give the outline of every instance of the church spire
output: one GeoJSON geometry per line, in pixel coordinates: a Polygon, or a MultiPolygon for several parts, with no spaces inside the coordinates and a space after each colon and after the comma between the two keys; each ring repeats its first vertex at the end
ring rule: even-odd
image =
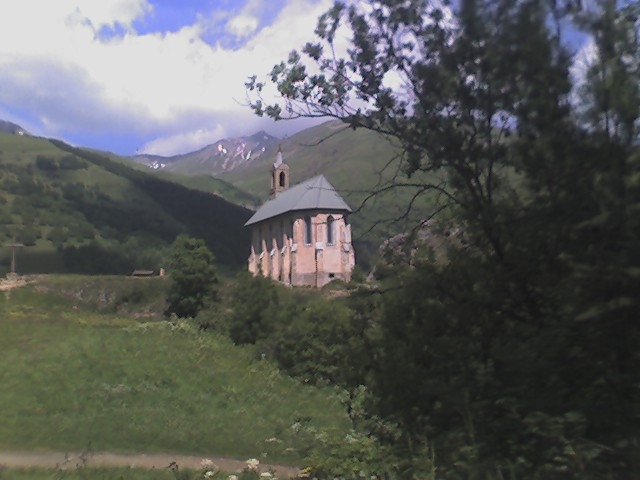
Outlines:
{"type": "Polygon", "coordinates": [[[289,166],[284,162],[283,158],[281,144],[279,146],[275,161],[273,164],[271,175],[271,183],[270,198],[274,198],[281,192],[289,188],[289,166]]]}
{"type": "Polygon", "coordinates": [[[276,158],[276,160],[273,165],[274,168],[278,168],[280,166],[284,163],[283,160],[281,144],[280,143],[278,150],[276,158]]]}

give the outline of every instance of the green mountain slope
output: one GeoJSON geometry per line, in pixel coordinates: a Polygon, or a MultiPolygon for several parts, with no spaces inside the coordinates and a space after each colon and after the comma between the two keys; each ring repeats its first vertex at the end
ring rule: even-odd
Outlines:
{"type": "Polygon", "coordinates": [[[154,169],[145,164],[134,161],[129,157],[121,157],[111,152],[99,151],[83,148],[83,150],[92,151],[106,157],[115,162],[126,165],[128,167],[171,182],[180,184],[190,189],[198,190],[221,197],[230,202],[239,205],[252,209],[257,208],[263,201],[257,196],[240,189],[228,182],[224,180],[207,173],[189,173],[172,171],[165,169],[154,169]]]}
{"type": "Polygon", "coordinates": [[[263,199],[239,188],[225,180],[209,175],[188,175],[161,170],[152,172],[154,176],[171,182],[180,184],[188,188],[198,190],[214,194],[230,202],[247,208],[254,209],[261,205],[263,199]]]}
{"type": "MultiPolygon", "coordinates": [[[[157,268],[161,266],[164,250],[180,232],[205,239],[220,264],[236,267],[244,264],[249,239],[243,224],[252,212],[219,197],[134,168],[124,161],[115,160],[112,155],[71,147],[59,141],[0,133],[0,241],[3,245],[16,241],[27,245],[19,255],[19,272],[40,272],[61,271],[127,273],[136,268],[157,268]]],[[[8,248],[3,248],[0,270],[8,269],[8,248]]]]}
{"type": "MultiPolygon", "coordinates": [[[[367,268],[371,262],[381,242],[394,235],[414,226],[419,220],[427,218],[433,211],[433,196],[423,194],[416,200],[409,216],[404,212],[418,191],[418,187],[395,188],[372,196],[373,192],[385,189],[397,174],[399,179],[406,180],[396,170],[399,150],[382,136],[369,131],[347,129],[341,122],[332,121],[303,131],[281,142],[283,157],[290,167],[292,186],[322,172],[345,199],[355,212],[351,217],[358,263],[367,268]]],[[[218,177],[243,190],[254,193],[264,201],[269,195],[271,167],[276,155],[278,146],[274,146],[257,160],[243,165],[218,177]]],[[[417,183],[424,179],[414,178],[417,183]]]]}

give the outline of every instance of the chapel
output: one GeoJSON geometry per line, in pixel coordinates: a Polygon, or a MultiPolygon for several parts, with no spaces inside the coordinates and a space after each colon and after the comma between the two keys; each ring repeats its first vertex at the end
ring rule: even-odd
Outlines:
{"type": "Polygon", "coordinates": [[[321,287],[335,279],[349,281],[355,262],[355,255],[351,242],[351,227],[346,218],[352,210],[322,174],[294,186],[289,187],[289,167],[284,161],[280,149],[271,170],[270,199],[260,207],[244,225],[252,229],[252,243],[247,269],[254,275],[260,274],[288,285],[321,287]]]}

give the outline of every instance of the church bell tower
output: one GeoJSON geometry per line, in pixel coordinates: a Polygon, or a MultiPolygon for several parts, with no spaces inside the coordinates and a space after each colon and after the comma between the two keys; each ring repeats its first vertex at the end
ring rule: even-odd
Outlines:
{"type": "Polygon", "coordinates": [[[289,188],[289,167],[283,160],[281,148],[279,147],[276,160],[273,164],[272,169],[270,197],[272,199],[276,197],[281,192],[289,188]]]}

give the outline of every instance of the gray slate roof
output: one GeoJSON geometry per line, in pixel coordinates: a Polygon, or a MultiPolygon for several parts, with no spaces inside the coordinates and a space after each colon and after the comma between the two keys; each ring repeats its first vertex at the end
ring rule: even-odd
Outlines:
{"type": "Polygon", "coordinates": [[[249,220],[244,224],[247,226],[255,224],[291,211],[312,210],[326,210],[351,212],[352,210],[323,175],[318,175],[278,194],[276,198],[270,200],[263,204],[249,220]]]}

